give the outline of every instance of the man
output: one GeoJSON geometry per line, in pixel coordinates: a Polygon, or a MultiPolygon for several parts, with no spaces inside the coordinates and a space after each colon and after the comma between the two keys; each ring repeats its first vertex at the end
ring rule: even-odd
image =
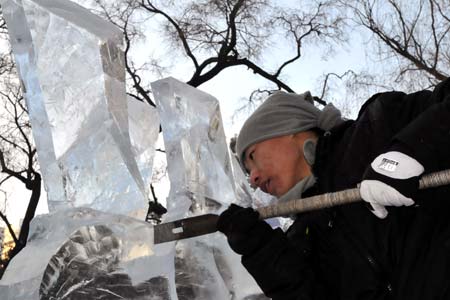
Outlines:
{"type": "Polygon", "coordinates": [[[232,205],[220,215],[217,227],[227,236],[231,248],[242,256],[242,263],[255,279],[267,296],[273,299],[450,299],[450,188],[444,187],[418,191],[419,177],[424,174],[450,168],[450,80],[445,80],[432,91],[425,91],[409,94],[390,92],[373,95],[363,106],[356,120],[343,120],[338,110],[329,104],[322,111],[313,106],[310,93],[299,95],[280,92],[272,95],[259,107],[245,123],[237,139],[236,151],[241,164],[249,174],[252,185],[278,197],[282,201],[353,188],[359,184],[363,202],[298,215],[287,232],[272,228],[258,217],[258,213],[252,209],[232,205]]]}

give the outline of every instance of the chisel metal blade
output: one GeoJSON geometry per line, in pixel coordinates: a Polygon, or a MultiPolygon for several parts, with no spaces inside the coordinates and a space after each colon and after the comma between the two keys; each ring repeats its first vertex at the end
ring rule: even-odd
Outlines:
{"type": "Polygon", "coordinates": [[[215,232],[217,231],[216,225],[219,216],[214,214],[208,214],[177,220],[160,224],[154,226],[154,243],[158,244],[166,242],[184,239],[203,235],[215,232]]]}

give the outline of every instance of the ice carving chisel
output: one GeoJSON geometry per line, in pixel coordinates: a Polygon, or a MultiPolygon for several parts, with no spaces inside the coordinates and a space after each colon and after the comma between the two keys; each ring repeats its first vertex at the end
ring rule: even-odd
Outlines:
{"type": "MultiPolygon", "coordinates": [[[[259,213],[261,219],[284,216],[346,204],[362,201],[358,187],[341,191],[300,199],[292,200],[256,209],[259,213]]],[[[204,235],[217,231],[216,224],[219,216],[214,214],[206,214],[160,224],[154,226],[154,243],[156,244],[183,239],[204,235]]],[[[426,189],[450,184],[450,169],[438,172],[432,173],[423,176],[420,180],[419,185],[419,189],[426,189]]]]}

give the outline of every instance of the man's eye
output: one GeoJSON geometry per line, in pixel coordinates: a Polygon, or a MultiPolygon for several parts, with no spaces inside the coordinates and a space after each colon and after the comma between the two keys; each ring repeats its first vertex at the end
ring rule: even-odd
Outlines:
{"type": "Polygon", "coordinates": [[[254,159],[254,151],[252,151],[249,155],[249,159],[252,160],[254,159]]]}

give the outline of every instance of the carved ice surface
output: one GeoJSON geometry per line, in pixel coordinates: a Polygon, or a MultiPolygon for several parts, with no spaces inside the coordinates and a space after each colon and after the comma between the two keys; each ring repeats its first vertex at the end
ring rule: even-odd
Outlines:
{"type": "Polygon", "coordinates": [[[76,208],[37,217],[33,220],[28,244],[13,260],[12,265],[8,267],[0,283],[0,293],[1,299],[15,300],[22,299],[32,300],[71,299],[131,299],[170,300],[169,293],[174,287],[168,277],[170,273],[166,271],[168,258],[173,257],[172,249],[167,246],[160,246],[156,252],[153,244],[153,230],[149,224],[126,216],[105,213],[87,208],[76,208]]]}
{"type": "MultiPolygon", "coordinates": [[[[168,171],[171,184],[171,189],[167,200],[168,212],[167,219],[175,219],[188,216],[220,212],[233,202],[247,201],[245,195],[239,200],[236,195],[231,163],[225,138],[218,101],[210,95],[172,78],[167,78],[152,83],[152,89],[160,113],[168,164],[168,171]]],[[[175,280],[178,299],[267,299],[245,269],[241,265],[239,256],[233,253],[222,234],[216,233],[207,236],[175,242],[175,280]]]]}
{"type": "Polygon", "coordinates": [[[171,184],[170,196],[167,203],[170,216],[176,213],[176,218],[184,216],[191,210],[195,214],[200,214],[220,209],[222,205],[231,203],[234,199],[234,182],[220,113],[219,102],[208,94],[176,80],[172,78],[168,78],[152,83],[152,88],[160,115],[168,164],[168,173],[171,184]]]}
{"type": "Polygon", "coordinates": [[[146,103],[138,101],[132,97],[128,97],[128,117],[129,131],[132,148],[137,164],[145,184],[149,184],[151,180],[154,154],[155,154],[155,143],[158,137],[160,126],[160,118],[157,110],[153,107],[146,103]]]}
{"type": "MultiPolygon", "coordinates": [[[[125,86],[124,54],[122,50],[122,33],[116,27],[96,16],[80,6],[65,0],[1,0],[3,13],[7,23],[13,50],[23,84],[42,173],[48,196],[49,210],[54,211],[71,207],[88,206],[99,210],[127,214],[135,214],[147,206],[146,185],[138,166],[130,141],[125,86]]],[[[158,121],[152,121],[155,128],[159,128],[158,121]]],[[[137,159],[149,158],[147,154],[137,159]]]]}
{"type": "Polygon", "coordinates": [[[175,292],[173,268],[168,268],[167,261],[173,262],[173,249],[166,245],[154,247],[151,226],[125,216],[143,217],[147,208],[146,185],[150,180],[154,146],[159,130],[159,118],[154,108],[125,96],[125,74],[122,49],[122,33],[112,25],[95,16],[79,6],[64,0],[0,0],[9,31],[12,46],[24,90],[43,177],[47,189],[51,214],[35,218],[27,245],[10,263],[0,283],[0,299],[94,299],[114,296],[129,299],[170,299],[167,295],[175,292]],[[111,215],[107,212],[112,212],[123,215],[111,215]]]}

